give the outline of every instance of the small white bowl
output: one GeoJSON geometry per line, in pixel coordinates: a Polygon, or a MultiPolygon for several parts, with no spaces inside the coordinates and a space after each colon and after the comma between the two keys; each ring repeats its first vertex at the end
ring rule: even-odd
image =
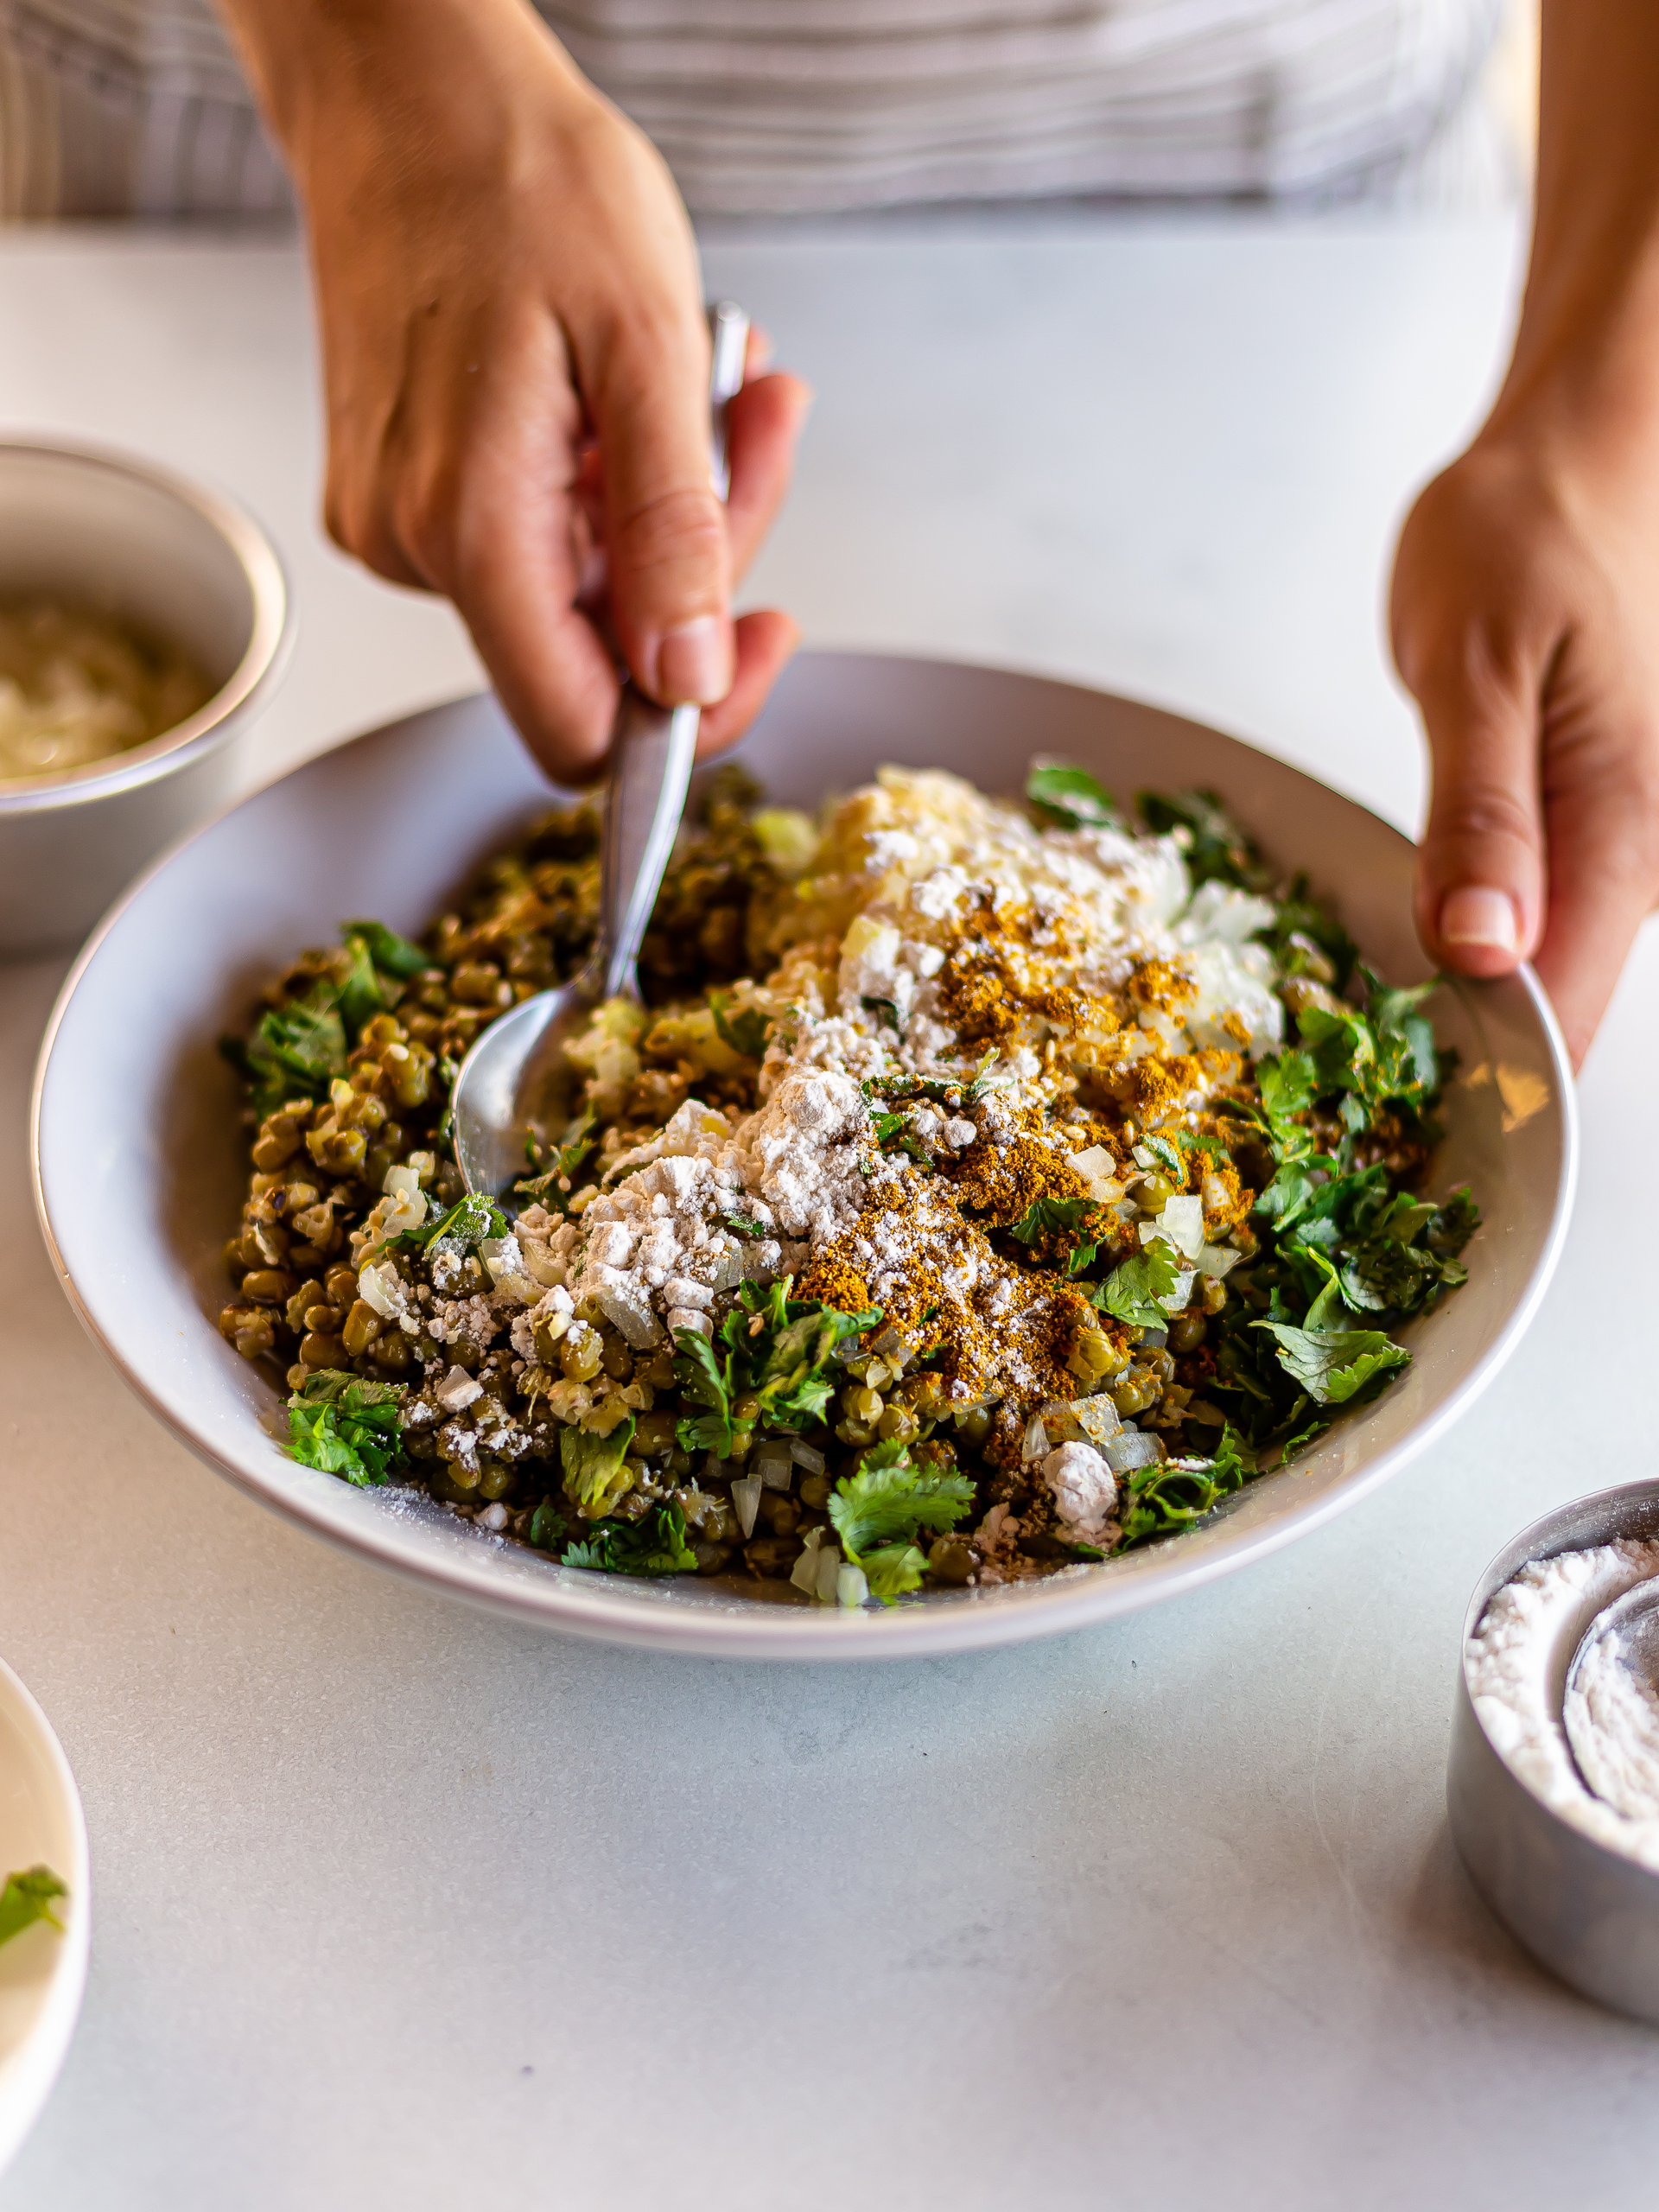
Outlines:
{"type": "MultiPolygon", "coordinates": [[[[1433,1188],[1472,1183],[1486,1218],[1468,1251],[1469,1284],[1402,1332],[1414,1362],[1379,1400],[1334,1427],[1290,1468],[1253,1483],[1205,1526],[1114,1560],[997,1590],[932,1592],[887,1611],[775,1604],[690,1577],[645,1581],[565,1568],[458,1521],[419,1494],[361,1491],[284,1456],[277,1395],[217,1333],[213,1317],[230,1294],[220,1257],[246,1187],[246,1154],[235,1081],[214,1049],[219,1033],[245,1024],[263,982],[346,916],[374,914],[404,931],[423,929],[468,869],[549,804],[551,793],[492,700],[477,697],[411,717],[308,763],[240,805],[171,854],[112,913],[67,983],[43,1049],[33,1119],[37,1197],[49,1250],[82,1320],[151,1409],[202,1457],[254,1496],[345,1548],[458,1596],[544,1625],[613,1641],[714,1656],[820,1658],[935,1653],[1054,1633],[1159,1601],[1272,1551],[1362,1496],[1441,1432],[1496,1373],[1541,1299],[1564,1236],[1577,1151],[1571,1077],[1548,1005],[1529,973],[1440,996],[1435,1024],[1462,1057],[1433,1188]]],[[[1112,789],[1215,787],[1287,869],[1306,863],[1380,972],[1402,982],[1422,971],[1410,919],[1413,847],[1377,817],[1292,769],[1215,732],[1121,698],[1008,672],[875,656],[810,652],[797,658],[740,754],[779,804],[811,804],[867,779],[882,762],[951,767],[991,791],[1017,789],[1033,752],[1084,762],[1112,789]]]]}
{"type": "Polygon", "coordinates": [[[74,1779],[58,1739],[37,1703],[10,1668],[0,1662],[0,1877],[44,1863],[65,1883],[69,1894],[55,1906],[64,1932],[37,1923],[0,1948],[0,2171],[9,2164],[46,2104],[67,2055],[81,2005],[88,1965],[92,1909],[90,1862],[84,1815],[74,1779]]]}
{"type": "Polygon", "coordinates": [[[0,444],[0,598],[53,597],[123,620],[189,652],[216,687],[211,698],[185,721],[143,745],[55,776],[0,779],[0,956],[36,953],[75,943],[158,849],[224,800],[236,769],[237,742],[278,676],[290,642],[288,594],[281,564],[265,534],[241,509],[162,470],[113,453],[18,440],[0,444]]]}

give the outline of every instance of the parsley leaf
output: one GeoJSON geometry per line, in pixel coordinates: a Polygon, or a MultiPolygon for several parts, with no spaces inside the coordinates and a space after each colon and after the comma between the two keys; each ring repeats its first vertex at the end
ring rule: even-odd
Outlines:
{"type": "Polygon", "coordinates": [[[722,1459],[731,1456],[733,1440],[732,1403],[734,1395],[731,1376],[732,1357],[729,1354],[722,1360],[717,1357],[709,1339],[697,1331],[683,1328],[674,1332],[677,1352],[674,1371],[685,1399],[705,1410],[698,1414],[683,1416],[677,1424],[677,1440],[682,1450],[711,1450],[722,1459]]]}
{"type": "Polygon", "coordinates": [[[1078,766],[1046,759],[1033,762],[1025,787],[1025,795],[1034,808],[1052,823],[1067,830],[1087,828],[1119,829],[1122,823],[1116,802],[1090,772],[1078,766]]]}
{"type": "Polygon", "coordinates": [[[567,1518],[551,1498],[543,1498],[531,1515],[527,1533],[529,1541],[533,1548],[551,1552],[556,1552],[565,1541],[568,1529],[567,1518]]]}
{"type": "Polygon", "coordinates": [[[1186,1165],[1179,1150],[1169,1139],[1158,1135],[1147,1135],[1143,1141],[1145,1148],[1157,1160],[1161,1169],[1176,1182],[1179,1188],[1185,1189],[1188,1178],[1186,1165]]]}
{"type": "Polygon", "coordinates": [[[44,1921],[60,1933],[64,1933],[63,1923],[52,1909],[54,1900],[68,1897],[67,1886],[43,1864],[9,1874],[0,1895],[0,1944],[4,1944],[37,1921],[44,1921]]]}
{"type": "Polygon", "coordinates": [[[489,1239],[505,1236],[508,1232],[508,1222],[497,1206],[482,1194],[470,1193],[442,1216],[390,1239],[390,1249],[423,1254],[441,1240],[453,1241],[467,1250],[489,1239]]]}
{"type": "Polygon", "coordinates": [[[861,998],[861,1004],[864,1009],[875,1014],[880,1023],[888,1027],[896,1034],[902,1035],[903,1030],[896,1002],[883,997],[867,995],[861,998]]]}
{"type": "Polygon", "coordinates": [[[1316,1331],[1261,1320],[1253,1325],[1273,1333],[1280,1344],[1279,1359],[1287,1372],[1300,1382],[1314,1402],[1322,1404],[1346,1402],[1376,1378],[1409,1363],[1410,1353],[1379,1330],[1316,1331]]]}
{"type": "Polygon", "coordinates": [[[732,994],[711,988],[707,995],[718,1037],[734,1052],[757,1060],[763,1058],[772,1018],[754,1006],[743,1007],[734,1016],[727,1014],[732,994]]]}
{"type": "Polygon", "coordinates": [[[1031,1246],[1049,1236],[1071,1239],[1067,1271],[1074,1276],[1092,1263],[1098,1248],[1097,1243],[1075,1235],[1087,1223],[1099,1218],[1102,1211],[1097,1201],[1091,1198],[1054,1199],[1040,1198],[1033,1201],[1019,1222],[1012,1225],[1009,1233],[1018,1241],[1031,1246]]]}
{"type": "Polygon", "coordinates": [[[1179,1256],[1166,1240],[1159,1236],[1118,1266],[1090,1297],[1091,1303],[1126,1325],[1145,1329],[1166,1326],[1170,1317],[1160,1301],[1175,1292],[1179,1272],[1179,1256]]]}
{"type": "Polygon", "coordinates": [[[1194,888],[1212,879],[1253,893],[1265,891],[1274,879],[1255,843],[1230,817],[1217,792],[1199,790],[1170,794],[1143,791],[1136,795],[1136,806],[1147,828],[1160,835],[1185,828],[1190,840],[1184,856],[1194,888]]]}
{"type": "Polygon", "coordinates": [[[353,920],[341,925],[343,938],[361,939],[375,967],[400,981],[407,981],[435,964],[421,947],[375,920],[353,920]]]}
{"type": "Polygon", "coordinates": [[[973,1480],[953,1467],[914,1465],[906,1445],[886,1441],[868,1450],[853,1476],[840,1478],[829,1501],[829,1512],[849,1560],[863,1567],[873,1593],[890,1604],[901,1591],[917,1587],[925,1562],[918,1551],[912,1560],[904,1556],[920,1529],[948,1530],[970,1510],[975,1495],[973,1480]]]}
{"type": "Polygon", "coordinates": [[[346,1072],[347,1042],[332,983],[315,986],[304,997],[282,1007],[266,1011],[248,1039],[227,1037],[220,1040],[220,1050],[251,1084],[254,1110],[261,1119],[292,1098],[305,1097],[318,1103],[327,1097],[331,1079],[346,1072]]]}
{"type": "MultiPolygon", "coordinates": [[[[566,1130],[567,1141],[556,1150],[550,1166],[545,1171],[514,1185],[514,1194],[565,1211],[577,1172],[599,1141],[588,1133],[593,1128],[595,1116],[586,1111],[566,1130]]],[[[535,1159],[542,1156],[533,1139],[527,1141],[535,1159]]]]}
{"type": "Polygon", "coordinates": [[[601,1436],[574,1427],[563,1427],[560,1433],[560,1452],[565,1492],[585,1519],[596,1521],[607,1516],[616,1502],[632,1485],[632,1471],[626,1465],[626,1452],[636,1428],[632,1414],[607,1435],[601,1436]]]}
{"type": "Polygon", "coordinates": [[[290,1455],[303,1465],[338,1475],[358,1487],[384,1484],[401,1452],[401,1386],[374,1382],[345,1370],[321,1370],[314,1371],[288,1402],[290,1455]]]}
{"type": "Polygon", "coordinates": [[[1121,1552],[1188,1527],[1211,1510],[1224,1497],[1238,1491],[1255,1471],[1248,1459],[1240,1437],[1230,1423],[1224,1427],[1222,1444],[1211,1459],[1184,1459],[1132,1471],[1124,1478],[1126,1503],[1120,1516],[1122,1534],[1114,1551],[1121,1552]]]}
{"type": "Polygon", "coordinates": [[[684,1519],[678,1507],[671,1503],[656,1503],[639,1522],[608,1517],[590,1526],[583,1540],[569,1544],[561,1557],[562,1565],[615,1574],[659,1575],[696,1571],[696,1557],[686,1541],[684,1519]]]}

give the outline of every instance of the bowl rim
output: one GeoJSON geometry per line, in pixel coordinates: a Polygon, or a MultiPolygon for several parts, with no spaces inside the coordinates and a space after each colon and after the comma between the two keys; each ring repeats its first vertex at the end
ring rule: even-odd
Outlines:
{"type": "Polygon", "coordinates": [[[247,644],[231,675],[194,713],[172,728],[109,760],[91,762],[56,776],[0,778],[0,816],[35,813],[75,806],[155,782],[215,748],[279,677],[293,643],[292,597],[284,565],[266,531],[246,509],[219,490],[200,485],[160,463],[94,442],[67,442],[47,437],[10,435],[0,440],[0,465],[10,455],[27,455],[135,480],[174,499],[208,524],[231,550],[248,582],[253,620],[247,644]]]}
{"type": "MultiPolygon", "coordinates": [[[[84,1327],[149,1412],[199,1459],[255,1501],[340,1548],[447,1598],[552,1632],[613,1644],[722,1659],[863,1660],[938,1656],[985,1645],[1012,1645],[1096,1624],[1198,1588],[1300,1539],[1368,1496],[1446,1433],[1501,1370],[1530,1325],[1551,1283],[1569,1228],[1580,1164],[1577,1087],[1555,1013],[1529,963],[1515,971],[1546,1042],[1560,1108],[1560,1156],[1548,1227],[1531,1278],[1502,1328],[1465,1376],[1419,1425],[1341,1483],[1287,1509],[1227,1550],[1184,1556],[1172,1538],[1168,1567],[1108,1584],[1090,1574],[1018,1586],[1032,1595],[982,1606],[886,1609],[880,1616],[814,1607],[810,1613],[762,1604],[693,1611],[567,1580],[559,1585],[556,1605],[509,1580],[498,1581],[472,1563],[417,1555],[395,1541],[392,1516],[355,1528],[318,1510],[299,1490],[279,1491],[196,1434],[105,1335],[78,1289],[54,1231],[41,1164],[42,1109],[48,1063],[78,983],[124,914],[154,878],[241,806],[328,756],[325,753],[276,771],[255,790],[230,801],[165,849],[103,918],[66,976],[43,1035],[33,1079],[29,1117],[30,1179],[43,1238],[61,1287],[84,1327]]],[[[822,655],[1018,676],[1099,697],[1128,697],[1027,668],[899,652],[818,648],[822,655]]],[[[369,728],[329,752],[461,709],[488,694],[469,694],[369,728]]],[[[1306,770],[1207,724],[1195,724],[1314,784],[1306,770]]],[[[1333,785],[1322,786],[1407,842],[1396,827],[1333,785]]]]}

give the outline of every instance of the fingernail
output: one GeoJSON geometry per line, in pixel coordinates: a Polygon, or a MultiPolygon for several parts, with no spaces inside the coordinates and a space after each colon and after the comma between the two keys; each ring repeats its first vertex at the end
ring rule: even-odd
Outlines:
{"type": "Polygon", "coordinates": [[[710,705],[718,702],[729,690],[732,678],[729,633],[725,621],[713,615],[699,618],[665,632],[660,643],[658,658],[658,690],[664,703],[710,705]]]}
{"type": "Polygon", "coordinates": [[[1440,935],[1446,944],[1484,948],[1514,955],[1521,947],[1519,919],[1514,901],[1507,893],[1488,886],[1463,886],[1446,893],[1440,910],[1440,935]]]}

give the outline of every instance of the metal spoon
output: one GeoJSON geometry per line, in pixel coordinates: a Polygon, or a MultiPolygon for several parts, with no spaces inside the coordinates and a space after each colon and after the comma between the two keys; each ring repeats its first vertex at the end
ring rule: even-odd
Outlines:
{"type": "MultiPolygon", "coordinates": [[[[563,1056],[565,1045],[585,1027],[594,1006],[615,996],[639,1001],[636,960],[681,821],[696,750],[701,712],[695,705],[668,709],[650,700],[630,680],[625,683],[613,733],[610,773],[602,837],[599,925],[592,957],[575,979],[525,1001],[485,1028],[461,1063],[452,1095],[454,1158],[467,1191],[499,1198],[528,1173],[526,1137],[556,1135],[569,1116],[574,1071],[563,1056]]],[[[742,383],[749,321],[741,308],[723,302],[711,308],[711,475],[719,497],[728,495],[727,407],[742,383]]]]}
{"type": "Polygon", "coordinates": [[[1591,1792],[1630,1818],[1649,1821],[1659,1815],[1659,1802],[1625,1761],[1611,1756],[1589,1699],[1587,1675],[1590,1664],[1611,1642],[1612,1660],[1637,1682],[1659,1687],[1659,1579],[1637,1583],[1599,1612],[1580,1641],[1569,1668],[1565,1689],[1563,1722],[1576,1765],[1591,1792]]]}

